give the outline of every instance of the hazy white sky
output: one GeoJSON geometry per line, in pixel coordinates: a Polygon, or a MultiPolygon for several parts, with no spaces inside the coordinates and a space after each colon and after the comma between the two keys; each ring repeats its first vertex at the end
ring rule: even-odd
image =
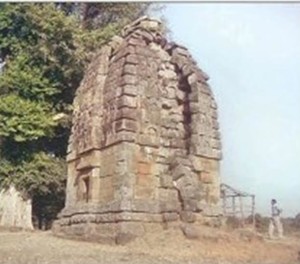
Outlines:
{"type": "Polygon", "coordinates": [[[295,3],[289,4],[231,3],[175,3],[167,5],[163,13],[167,20],[172,33],[172,38],[177,42],[186,46],[197,60],[198,64],[211,78],[209,82],[212,88],[219,106],[219,119],[222,136],[223,150],[224,157],[222,162],[221,173],[222,181],[242,190],[256,195],[257,209],[259,213],[268,214],[270,199],[275,198],[279,201],[284,210],[284,216],[293,216],[300,211],[300,4],[295,3]]]}

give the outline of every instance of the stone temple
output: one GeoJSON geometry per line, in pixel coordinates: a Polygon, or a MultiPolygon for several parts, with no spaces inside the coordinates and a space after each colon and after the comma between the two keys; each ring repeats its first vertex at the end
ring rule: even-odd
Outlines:
{"type": "Polygon", "coordinates": [[[169,227],[180,228],[187,237],[194,237],[193,227],[213,223],[220,214],[219,201],[220,197],[219,164],[221,157],[221,146],[216,104],[211,89],[207,83],[208,77],[197,65],[186,48],[173,42],[168,42],[164,36],[161,23],[153,19],[143,17],[124,28],[120,35],[115,37],[95,55],[87,70],[75,97],[72,129],[67,156],[68,174],[65,206],[54,225],[53,229],[56,234],[109,243],[124,243],[147,232],[158,231],[169,227]]]}

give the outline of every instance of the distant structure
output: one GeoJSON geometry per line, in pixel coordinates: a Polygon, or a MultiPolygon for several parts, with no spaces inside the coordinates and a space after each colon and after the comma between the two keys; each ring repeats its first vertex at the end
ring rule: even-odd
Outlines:
{"type": "Polygon", "coordinates": [[[223,213],[224,217],[232,217],[236,218],[241,226],[244,226],[247,218],[251,224],[255,227],[255,195],[244,192],[236,189],[226,184],[222,183],[220,187],[221,187],[221,194],[223,213]]]}
{"type": "Polygon", "coordinates": [[[124,28],[120,36],[116,36],[97,53],[87,70],[75,97],[73,123],[67,158],[68,166],[68,176],[65,206],[53,228],[55,234],[111,243],[124,243],[147,232],[178,225],[187,237],[194,237],[193,226],[214,222],[221,212],[219,204],[220,197],[219,164],[221,157],[221,149],[219,127],[217,119],[217,106],[210,88],[207,82],[208,76],[200,70],[185,47],[167,41],[164,37],[161,22],[144,17],[124,28]]]}

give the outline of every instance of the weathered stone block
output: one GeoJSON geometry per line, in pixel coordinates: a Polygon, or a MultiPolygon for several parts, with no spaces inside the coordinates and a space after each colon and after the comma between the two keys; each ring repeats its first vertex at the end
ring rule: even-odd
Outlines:
{"type": "Polygon", "coordinates": [[[185,152],[180,150],[177,150],[174,154],[174,155],[170,157],[170,169],[172,170],[176,170],[177,168],[177,166],[183,166],[187,167],[187,168],[189,172],[192,165],[192,164],[189,158],[187,157],[185,152]]]}
{"type": "Polygon", "coordinates": [[[203,171],[204,167],[203,169],[203,165],[202,162],[200,158],[195,156],[193,156],[189,159],[191,159],[193,167],[194,170],[198,172],[203,171]]]}
{"type": "Polygon", "coordinates": [[[214,175],[208,172],[202,172],[200,173],[201,177],[201,181],[204,183],[213,183],[215,180],[214,175]]]}
{"type": "Polygon", "coordinates": [[[197,102],[191,102],[190,105],[189,109],[190,113],[194,114],[195,113],[199,113],[201,110],[200,105],[202,105],[197,102]]]}
{"type": "Polygon", "coordinates": [[[122,86],[127,84],[132,85],[136,85],[137,83],[137,77],[134,75],[130,74],[126,73],[128,74],[124,74],[121,79],[120,85],[122,86]]]}
{"type": "Polygon", "coordinates": [[[136,121],[138,116],[137,111],[135,109],[126,107],[122,107],[116,114],[116,120],[123,119],[127,119],[134,120],[136,121]]]}
{"type": "Polygon", "coordinates": [[[113,177],[106,177],[104,178],[100,178],[100,187],[102,191],[99,194],[99,200],[103,202],[111,201],[114,197],[114,191],[115,191],[113,187],[113,177]]]}
{"type": "Polygon", "coordinates": [[[139,63],[139,57],[135,54],[128,54],[125,59],[125,63],[127,64],[131,64],[136,65],[139,63]]]}
{"type": "Polygon", "coordinates": [[[212,157],[218,160],[221,160],[223,157],[222,151],[221,150],[213,149],[212,152],[212,157]]]}
{"type": "Polygon", "coordinates": [[[207,203],[202,203],[202,204],[198,206],[200,207],[203,213],[203,215],[213,217],[220,216],[222,213],[220,206],[216,205],[211,205],[207,203]]]}
{"type": "MultiPolygon", "coordinates": [[[[115,56],[112,57],[111,62],[117,63],[116,62],[121,59],[122,59],[128,55],[129,54],[134,54],[135,52],[135,46],[131,45],[127,45],[122,47],[122,46],[121,44],[121,49],[115,52],[115,56]]],[[[126,44],[125,42],[124,44],[126,44]]]]}
{"type": "Polygon", "coordinates": [[[213,100],[211,100],[211,106],[213,109],[217,109],[217,105],[215,101],[213,100]]]}
{"type": "Polygon", "coordinates": [[[158,57],[159,57],[162,62],[167,62],[171,60],[171,58],[169,54],[159,45],[156,43],[152,42],[148,45],[151,50],[154,51],[157,56],[158,57]]]}
{"type": "Polygon", "coordinates": [[[137,173],[140,174],[145,174],[150,175],[152,170],[152,164],[150,163],[141,163],[140,161],[137,165],[137,173]]]}
{"type": "Polygon", "coordinates": [[[177,91],[176,89],[176,96],[177,100],[184,101],[186,101],[187,97],[186,99],[186,93],[178,89],[177,91]]]}
{"type": "Polygon", "coordinates": [[[132,34],[127,40],[127,43],[135,46],[146,46],[146,44],[144,40],[143,40],[139,34],[134,34],[136,33],[132,34]]]}
{"type": "MultiPolygon", "coordinates": [[[[123,68],[123,75],[129,74],[130,75],[136,75],[138,71],[135,65],[129,64],[125,64],[123,68]]],[[[135,81],[135,80],[132,81],[134,85],[135,81]]]]}
{"type": "Polygon", "coordinates": [[[146,135],[140,135],[139,137],[138,144],[142,146],[158,147],[159,145],[159,140],[156,136],[146,135]]]}
{"type": "Polygon", "coordinates": [[[153,183],[151,177],[151,175],[139,174],[141,175],[137,175],[137,183],[135,189],[135,196],[133,196],[137,199],[150,199],[154,198],[154,188],[153,183]]]}
{"type": "Polygon", "coordinates": [[[174,181],[176,181],[180,178],[190,174],[190,170],[186,167],[180,164],[174,168],[173,171],[172,176],[174,181]]]}
{"type": "Polygon", "coordinates": [[[217,120],[216,119],[212,119],[212,128],[218,130],[219,128],[219,124],[217,120]]]}
{"type": "Polygon", "coordinates": [[[144,20],[146,21],[141,21],[140,26],[146,29],[153,31],[159,30],[160,25],[161,23],[159,21],[155,20],[144,20]]]}
{"type": "Polygon", "coordinates": [[[173,99],[162,98],[161,103],[163,109],[173,109],[171,108],[176,107],[177,104],[175,100],[173,99]]]}
{"type": "Polygon", "coordinates": [[[198,103],[199,101],[199,96],[200,98],[199,91],[195,90],[197,91],[193,91],[192,89],[191,93],[188,94],[188,98],[190,102],[193,102],[198,103]]]}
{"type": "Polygon", "coordinates": [[[194,72],[193,67],[193,65],[191,65],[187,64],[183,66],[182,69],[182,73],[184,76],[188,76],[192,74],[194,72]]]}
{"type": "Polygon", "coordinates": [[[171,176],[166,174],[165,175],[161,175],[160,178],[160,186],[164,188],[174,188],[173,180],[171,176]]]}
{"type": "Polygon", "coordinates": [[[220,140],[215,139],[211,139],[211,143],[210,144],[213,149],[216,149],[221,150],[222,147],[221,144],[220,140]]]}
{"type": "Polygon", "coordinates": [[[137,55],[141,55],[141,56],[149,58],[150,57],[156,57],[156,55],[154,51],[150,49],[145,48],[147,47],[142,47],[138,46],[136,48],[136,53],[137,55]]]}
{"type": "Polygon", "coordinates": [[[132,203],[132,211],[137,212],[157,213],[161,213],[160,212],[159,202],[156,200],[154,201],[150,199],[149,198],[148,196],[146,199],[139,198],[134,200],[132,203]]]}
{"type": "Polygon", "coordinates": [[[176,56],[176,55],[185,57],[188,58],[192,56],[190,54],[186,47],[177,44],[177,46],[173,51],[172,55],[176,56]]]}
{"type": "Polygon", "coordinates": [[[146,39],[146,43],[147,41],[148,43],[154,41],[154,37],[152,33],[150,31],[144,30],[142,30],[138,32],[140,33],[140,34],[145,41],[146,39]]]}
{"type": "Polygon", "coordinates": [[[175,79],[177,78],[177,74],[172,70],[166,69],[164,70],[160,70],[158,73],[159,76],[163,78],[173,80],[171,79],[175,79]]]}
{"type": "MultiPolygon", "coordinates": [[[[198,206],[197,208],[198,200],[199,199],[201,199],[197,197],[193,198],[195,197],[191,198],[187,196],[191,196],[186,194],[185,194],[187,197],[185,197],[183,204],[183,208],[185,211],[196,212],[198,211],[198,206]]],[[[193,196],[200,196],[200,193],[198,193],[198,190],[194,190],[196,189],[192,190],[193,194],[193,196]]]]}
{"type": "Polygon", "coordinates": [[[132,96],[137,96],[138,94],[138,87],[135,85],[126,85],[122,87],[122,88],[121,94],[132,96]]]}
{"type": "Polygon", "coordinates": [[[118,100],[117,103],[117,105],[118,109],[123,107],[136,108],[137,106],[137,99],[135,97],[126,95],[121,96],[118,100]]]}
{"type": "Polygon", "coordinates": [[[179,220],[179,216],[178,213],[168,213],[166,212],[162,214],[163,221],[166,222],[178,221],[179,220]]]}
{"type": "Polygon", "coordinates": [[[192,84],[197,83],[198,79],[197,75],[194,73],[192,73],[192,74],[188,76],[188,82],[190,85],[194,85],[192,84]]]}
{"type": "Polygon", "coordinates": [[[160,87],[160,93],[162,97],[169,99],[175,99],[176,97],[176,92],[175,88],[171,87],[170,88],[166,87],[160,87]]]}
{"type": "Polygon", "coordinates": [[[137,126],[137,122],[133,120],[126,119],[122,119],[115,122],[115,131],[118,132],[124,130],[129,131],[136,132],[138,128],[137,126]]]}
{"type": "Polygon", "coordinates": [[[170,146],[172,148],[180,148],[184,149],[186,146],[186,141],[185,141],[181,139],[176,138],[172,138],[170,141],[169,147],[170,146]]]}

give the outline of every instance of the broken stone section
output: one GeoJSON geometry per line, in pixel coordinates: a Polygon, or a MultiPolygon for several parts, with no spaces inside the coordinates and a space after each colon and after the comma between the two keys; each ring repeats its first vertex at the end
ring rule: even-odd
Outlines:
{"type": "Polygon", "coordinates": [[[180,228],[187,237],[194,238],[193,227],[214,222],[220,213],[218,202],[220,198],[219,173],[219,162],[221,158],[221,146],[216,104],[210,87],[207,82],[208,76],[199,68],[186,48],[175,43],[167,41],[162,31],[162,24],[156,20],[143,17],[124,28],[120,36],[116,36],[95,55],[85,74],[74,101],[73,125],[68,150],[68,175],[66,204],[53,228],[56,234],[109,243],[125,243],[137,236],[172,226],[180,228]]]}

